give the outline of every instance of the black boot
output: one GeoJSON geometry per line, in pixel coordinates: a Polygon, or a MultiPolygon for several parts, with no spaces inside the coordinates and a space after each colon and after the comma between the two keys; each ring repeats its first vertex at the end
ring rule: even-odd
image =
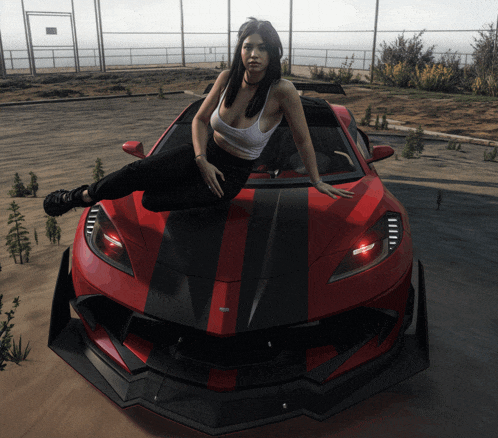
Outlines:
{"type": "Polygon", "coordinates": [[[53,217],[61,215],[76,207],[88,207],[96,204],[96,202],[92,202],[88,203],[83,201],[82,196],[83,192],[88,188],[87,184],[69,191],[65,190],[58,190],[47,195],[43,203],[43,206],[46,214],[53,217]]]}

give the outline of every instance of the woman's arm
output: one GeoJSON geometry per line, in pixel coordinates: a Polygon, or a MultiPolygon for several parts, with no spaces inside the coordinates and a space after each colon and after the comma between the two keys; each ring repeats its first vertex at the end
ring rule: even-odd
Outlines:
{"type": "Polygon", "coordinates": [[[197,164],[205,182],[217,196],[222,197],[223,192],[217,178],[218,174],[224,181],[224,176],[222,172],[213,165],[208,162],[206,158],[206,150],[208,139],[208,128],[211,116],[218,104],[222,90],[227,84],[229,70],[221,72],[211,90],[199,109],[192,122],[192,140],[197,164]]]}
{"type": "Polygon", "coordinates": [[[208,139],[208,127],[212,113],[213,113],[217,106],[223,89],[227,83],[229,70],[225,70],[219,75],[212,88],[199,109],[192,122],[192,139],[194,146],[195,155],[206,154],[206,147],[208,139]]]}
{"type": "Polygon", "coordinates": [[[354,193],[344,190],[335,188],[330,185],[320,181],[320,177],[317,166],[315,154],[301,101],[296,89],[290,81],[285,80],[281,80],[278,86],[277,97],[279,100],[281,108],[286,118],[292,133],[294,141],[304,165],[310,177],[312,183],[318,191],[328,195],[335,199],[338,198],[334,195],[351,198],[354,193]]]}

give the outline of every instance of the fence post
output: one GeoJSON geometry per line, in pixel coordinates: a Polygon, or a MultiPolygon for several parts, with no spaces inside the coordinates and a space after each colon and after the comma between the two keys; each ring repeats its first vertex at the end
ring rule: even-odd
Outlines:
{"type": "MultiPolygon", "coordinates": [[[[228,30],[227,35],[228,45],[227,64],[228,68],[231,68],[231,2],[232,1],[228,0],[228,30]]],[[[216,54],[216,50],[215,48],[215,52],[216,54]]]]}
{"type": "Polygon", "coordinates": [[[182,61],[182,66],[185,67],[185,51],[184,32],[184,24],[183,5],[183,0],[180,0],[180,8],[181,28],[181,41],[182,61]]]}
{"type": "Polygon", "coordinates": [[[102,26],[101,13],[100,0],[94,0],[95,12],[96,19],[97,35],[97,39],[99,55],[99,59],[100,69],[102,72],[106,72],[105,57],[102,26]]]}
{"type": "Polygon", "coordinates": [[[76,73],[79,73],[80,71],[79,53],[78,46],[76,27],[75,19],[74,4],[74,0],[71,0],[72,13],[71,16],[71,24],[73,35],[73,46],[75,61],[75,65],[76,73]]]}
{"type": "Polygon", "coordinates": [[[4,53],[1,35],[1,30],[0,32],[0,70],[2,77],[6,78],[6,67],[4,53]]]}
{"type": "Polygon", "coordinates": [[[293,28],[292,30],[293,20],[293,0],[290,0],[289,27],[289,70],[288,72],[290,76],[292,73],[292,36],[293,28]]]}
{"type": "Polygon", "coordinates": [[[379,0],[376,0],[375,25],[374,23],[374,36],[372,52],[372,58],[370,72],[371,73],[370,82],[371,84],[373,81],[374,73],[375,53],[376,48],[377,30],[378,18],[379,4],[379,0]]]}
{"type": "Polygon", "coordinates": [[[21,0],[22,9],[25,31],[26,42],[27,48],[27,52],[30,72],[34,77],[36,74],[36,70],[35,63],[34,54],[32,46],[31,37],[30,31],[29,18],[25,10],[24,4],[24,0],[21,0]]]}
{"type": "Polygon", "coordinates": [[[133,66],[133,61],[132,52],[132,48],[130,48],[130,65],[133,66]]]}

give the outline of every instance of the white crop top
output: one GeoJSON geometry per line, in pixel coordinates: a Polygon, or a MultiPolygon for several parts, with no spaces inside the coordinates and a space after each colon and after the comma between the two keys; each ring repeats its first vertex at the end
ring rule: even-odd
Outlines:
{"type": "Polygon", "coordinates": [[[271,86],[268,91],[264,105],[256,122],[248,128],[242,129],[233,128],[222,120],[219,114],[220,107],[226,92],[226,88],[223,93],[217,107],[211,116],[210,122],[213,129],[231,146],[247,155],[250,160],[257,159],[268,142],[271,136],[278,126],[280,122],[269,131],[264,133],[260,130],[259,126],[260,118],[264,111],[271,88],[271,86]]]}

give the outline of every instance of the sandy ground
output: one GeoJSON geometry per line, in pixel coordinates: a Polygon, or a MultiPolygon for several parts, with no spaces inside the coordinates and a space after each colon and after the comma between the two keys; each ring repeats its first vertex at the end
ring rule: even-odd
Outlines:
{"type": "MultiPolygon", "coordinates": [[[[498,242],[498,162],[483,162],[485,146],[463,143],[462,152],[446,150],[444,142],[426,139],[424,152],[419,159],[407,160],[400,158],[404,139],[398,136],[384,137],[372,130],[372,141],[377,144],[390,143],[398,155],[375,165],[387,187],[405,206],[409,212],[417,258],[422,260],[426,268],[431,357],[431,367],[422,373],[322,423],[304,417],[240,433],[235,436],[310,437],[399,437],[494,437],[498,426],[498,374],[496,370],[498,337],[496,279],[498,264],[495,253],[498,242]],[[443,193],[441,208],[436,210],[437,190],[443,193]]],[[[71,212],[57,220],[63,231],[60,246],[50,244],[45,236],[45,217],[41,206],[43,197],[55,189],[90,182],[96,157],[102,158],[106,173],[135,159],[120,150],[126,140],[142,140],[147,151],[174,118],[196,96],[180,94],[160,99],[151,96],[76,102],[0,107],[0,222],[3,236],[7,231],[7,209],[12,199],[8,195],[16,171],[28,184],[30,170],[37,174],[40,187],[38,198],[17,198],[33,245],[30,264],[17,265],[9,258],[4,245],[0,245],[0,289],[4,296],[4,311],[9,310],[12,299],[20,295],[21,304],[16,313],[13,334],[33,346],[28,360],[19,366],[11,364],[0,375],[0,437],[179,437],[203,435],[169,421],[123,413],[46,347],[51,301],[62,252],[72,241],[81,210],[71,212]],[[36,228],[40,245],[34,244],[33,233],[36,228]]],[[[436,121],[461,127],[461,135],[474,135],[492,140],[497,138],[497,101],[482,106],[482,113],[475,114],[470,110],[458,121],[455,113],[442,109],[436,121]],[[480,126],[467,128],[466,120],[471,118],[480,126]]],[[[410,104],[413,118],[407,121],[415,127],[423,121],[424,103],[410,104]]],[[[367,99],[348,92],[348,97],[333,98],[360,109],[367,99]]],[[[370,100],[385,106],[382,95],[373,96],[368,90],[370,100]]],[[[400,111],[390,116],[399,120],[408,116],[400,105],[400,111]]],[[[190,89],[203,90],[205,80],[200,80],[190,89]]],[[[429,129],[446,129],[444,124],[429,129]]],[[[187,81],[177,87],[187,88],[187,81]]],[[[353,109],[358,118],[363,114],[353,109]]]]}

